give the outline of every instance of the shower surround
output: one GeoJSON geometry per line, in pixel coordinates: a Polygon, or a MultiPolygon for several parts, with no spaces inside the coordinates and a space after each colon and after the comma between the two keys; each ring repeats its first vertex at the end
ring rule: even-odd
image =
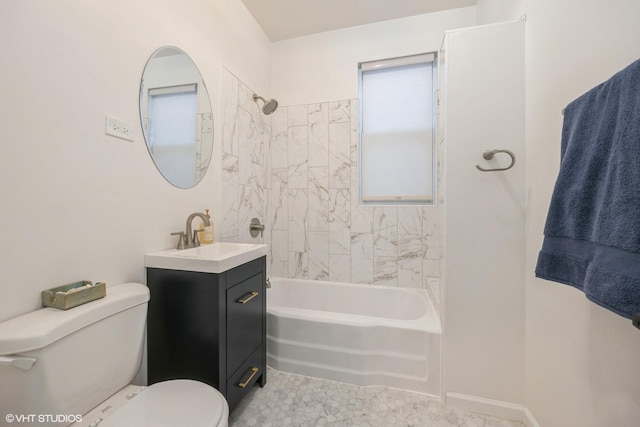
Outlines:
{"type": "Polygon", "coordinates": [[[364,206],[358,204],[358,101],[354,99],[305,105],[281,106],[270,116],[264,116],[252,98],[253,91],[224,69],[222,78],[222,201],[224,219],[221,232],[222,241],[257,242],[261,238],[250,238],[249,223],[252,217],[258,217],[267,226],[262,241],[269,245],[269,274],[273,276],[429,289],[439,303],[438,280],[440,268],[442,248],[441,225],[441,208],[437,206],[364,206]]]}

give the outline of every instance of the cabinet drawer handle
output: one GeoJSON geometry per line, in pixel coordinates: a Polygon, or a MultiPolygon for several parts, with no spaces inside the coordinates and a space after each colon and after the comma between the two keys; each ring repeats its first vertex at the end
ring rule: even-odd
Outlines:
{"type": "Polygon", "coordinates": [[[259,292],[255,291],[253,291],[241,298],[242,299],[237,300],[237,303],[244,304],[248,302],[257,296],[258,296],[259,292]]]}
{"type": "Polygon", "coordinates": [[[248,378],[244,382],[240,382],[237,386],[244,389],[251,381],[257,373],[259,370],[259,368],[255,367],[251,367],[250,371],[248,372],[251,372],[248,378]]]}

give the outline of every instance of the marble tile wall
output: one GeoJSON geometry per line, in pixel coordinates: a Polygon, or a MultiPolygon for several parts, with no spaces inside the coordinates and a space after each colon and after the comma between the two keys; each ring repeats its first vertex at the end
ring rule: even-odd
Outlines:
{"type": "Polygon", "coordinates": [[[221,177],[222,187],[221,204],[223,209],[220,236],[222,241],[246,243],[269,243],[271,239],[271,228],[267,226],[262,237],[252,238],[249,232],[249,225],[252,218],[258,218],[262,224],[266,224],[268,216],[271,171],[270,166],[271,118],[261,113],[260,106],[251,98],[254,92],[227,70],[223,68],[221,78],[221,134],[222,144],[221,177]]]}
{"type": "Polygon", "coordinates": [[[223,70],[221,94],[222,120],[222,206],[224,210],[221,237],[222,241],[265,243],[269,245],[268,263],[269,275],[273,276],[405,287],[429,288],[438,283],[442,253],[441,208],[430,206],[362,206],[358,204],[357,178],[358,100],[347,100],[296,106],[281,106],[270,116],[263,115],[252,98],[252,91],[227,70],[223,70]],[[249,222],[255,216],[267,225],[263,237],[253,238],[249,235],[249,222]]]}
{"type": "Polygon", "coordinates": [[[357,187],[358,100],[343,100],[316,104],[281,107],[272,115],[271,174],[272,193],[268,226],[272,229],[271,244],[270,274],[275,276],[406,287],[427,287],[428,278],[439,278],[442,247],[441,224],[441,211],[439,207],[396,206],[358,206],[357,187]]]}
{"type": "Polygon", "coordinates": [[[196,168],[195,174],[196,182],[199,182],[206,172],[210,163],[212,152],[213,144],[207,143],[213,141],[214,136],[213,117],[212,112],[208,112],[204,113],[197,113],[196,118],[197,123],[196,127],[198,130],[196,133],[196,158],[195,162],[196,168]]]}

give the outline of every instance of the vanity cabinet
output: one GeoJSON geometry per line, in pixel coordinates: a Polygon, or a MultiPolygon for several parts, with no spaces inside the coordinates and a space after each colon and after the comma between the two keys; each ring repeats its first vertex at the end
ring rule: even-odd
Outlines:
{"type": "Polygon", "coordinates": [[[266,383],[266,258],[263,256],[222,273],[210,273],[154,268],[147,268],[147,282],[151,295],[149,303],[147,328],[148,380],[149,384],[172,379],[190,379],[202,381],[218,389],[226,398],[231,411],[257,381],[261,387],[266,383]]]}

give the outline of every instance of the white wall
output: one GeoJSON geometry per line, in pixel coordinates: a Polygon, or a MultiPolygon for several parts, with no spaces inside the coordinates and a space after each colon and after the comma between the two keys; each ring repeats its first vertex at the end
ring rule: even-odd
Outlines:
{"type": "MultiPolygon", "coordinates": [[[[640,425],[640,370],[637,365],[640,348],[640,333],[629,321],[588,301],[582,293],[564,285],[534,278],[534,268],[542,242],[544,223],[559,164],[560,136],[562,121],[561,109],[569,102],[608,78],[640,56],[640,27],[637,22],[640,11],[640,3],[634,0],[524,0],[527,17],[527,147],[528,225],[526,268],[526,404],[541,427],[599,427],[640,425]]],[[[480,0],[477,9],[504,11],[505,0],[480,0]]],[[[506,16],[501,12],[493,16],[484,15],[485,22],[503,20],[506,16]]],[[[518,12],[507,19],[515,19],[522,13],[518,12]]]]}
{"type": "Polygon", "coordinates": [[[525,221],[524,103],[525,93],[525,29],[523,21],[447,32],[444,57],[446,84],[443,88],[446,108],[445,163],[445,237],[444,306],[445,384],[447,404],[464,409],[476,409],[478,398],[502,402],[501,406],[515,409],[489,412],[493,415],[509,417],[520,415],[524,401],[524,348],[525,298],[524,275],[525,221]],[[493,160],[483,160],[482,152],[493,149],[510,150],[515,156],[515,167],[504,171],[484,172],[477,170],[476,165],[489,169],[509,167],[511,159],[506,153],[497,153],[493,160]]]}
{"type": "Polygon", "coordinates": [[[223,64],[259,91],[268,90],[269,41],[239,0],[186,1],[60,0],[55,2],[0,0],[0,50],[4,54],[0,74],[0,166],[3,178],[0,182],[0,234],[4,242],[0,247],[0,321],[40,307],[40,290],[78,280],[106,281],[108,285],[129,281],[145,281],[143,253],[172,247],[175,238],[168,233],[184,229],[186,217],[192,212],[211,208],[214,220],[219,220],[220,151],[219,114],[220,68],[223,64]],[[147,152],[139,125],[138,100],[139,80],[148,57],[161,45],[174,45],[184,50],[199,67],[213,101],[217,145],[209,173],[193,190],[175,189],[160,176],[147,152]],[[133,143],[104,135],[104,120],[107,113],[134,125],[133,143]]]}
{"type": "Polygon", "coordinates": [[[534,267],[541,244],[544,222],[559,163],[561,111],[566,104],[594,86],[605,80],[640,56],[640,29],[637,18],[640,14],[640,3],[634,0],[562,0],[527,0],[527,180],[530,193],[526,274],[527,280],[527,405],[541,426],[583,427],[630,426],[640,425],[640,370],[637,363],[640,352],[640,331],[631,326],[631,322],[588,301],[583,294],[567,286],[534,278],[534,267]]]}
{"type": "Polygon", "coordinates": [[[440,47],[444,31],[457,28],[475,25],[475,6],[405,18],[333,31],[277,42],[271,46],[271,82],[272,96],[278,99],[282,105],[294,105],[318,103],[358,98],[357,66],[359,62],[437,51],[440,47]]]}
{"type": "Polygon", "coordinates": [[[481,25],[502,22],[513,21],[518,19],[526,13],[525,0],[478,0],[476,7],[476,15],[477,25],[481,25]]]}

